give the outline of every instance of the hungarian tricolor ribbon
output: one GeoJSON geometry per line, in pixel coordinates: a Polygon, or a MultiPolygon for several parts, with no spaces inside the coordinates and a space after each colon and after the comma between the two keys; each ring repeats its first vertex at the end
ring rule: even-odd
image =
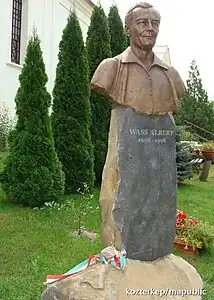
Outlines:
{"type": "Polygon", "coordinates": [[[118,256],[116,255],[111,258],[107,259],[99,254],[100,255],[95,255],[91,256],[87,259],[74,267],[64,274],[60,275],[47,275],[45,285],[52,283],[59,280],[64,279],[75,274],[85,270],[86,269],[90,266],[98,262],[109,264],[113,267],[117,269],[122,270],[125,268],[126,258],[126,254],[125,252],[121,252],[120,256],[118,256]]]}

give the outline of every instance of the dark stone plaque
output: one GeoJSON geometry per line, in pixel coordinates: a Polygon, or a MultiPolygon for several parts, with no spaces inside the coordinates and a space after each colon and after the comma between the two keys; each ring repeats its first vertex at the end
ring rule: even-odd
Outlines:
{"type": "Polygon", "coordinates": [[[171,253],[175,233],[176,213],[176,153],[175,126],[169,115],[158,116],[148,115],[140,115],[130,108],[117,108],[118,144],[118,152],[120,176],[121,179],[113,213],[116,225],[120,232],[123,246],[127,252],[127,257],[131,259],[146,261],[151,261],[171,253]]]}

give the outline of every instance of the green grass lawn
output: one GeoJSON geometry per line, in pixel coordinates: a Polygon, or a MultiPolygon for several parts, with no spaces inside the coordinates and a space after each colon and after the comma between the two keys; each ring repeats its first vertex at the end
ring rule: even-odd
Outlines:
{"type": "MultiPolygon", "coordinates": [[[[178,194],[178,208],[185,211],[189,215],[196,217],[197,219],[209,222],[214,227],[214,168],[213,165],[209,175],[208,182],[199,182],[197,175],[195,178],[189,181],[183,186],[179,187],[178,194]]],[[[214,300],[214,244],[208,251],[196,259],[187,259],[198,271],[202,277],[205,284],[206,295],[203,300],[214,300]]]]}
{"type": "MultiPolygon", "coordinates": [[[[47,274],[62,274],[73,266],[87,258],[92,254],[98,253],[102,247],[100,235],[101,223],[100,210],[96,209],[98,205],[99,192],[95,191],[93,199],[91,201],[91,207],[87,214],[85,222],[85,228],[98,232],[98,237],[96,241],[92,241],[85,238],[77,238],[71,237],[71,232],[77,228],[77,226],[71,210],[63,208],[60,210],[55,209],[47,210],[32,210],[5,204],[4,195],[0,191],[0,224],[1,228],[0,241],[0,300],[34,300],[39,299],[44,286],[43,285],[47,274]]],[[[178,207],[199,219],[208,221],[214,226],[214,170],[212,170],[208,183],[201,183],[195,178],[179,188],[178,195],[179,202],[178,207]]],[[[196,259],[188,259],[197,269],[203,278],[207,294],[203,300],[214,300],[214,249],[210,249],[209,253],[207,253],[196,259]]],[[[79,196],[73,196],[73,200],[78,206],[79,196]]]]}

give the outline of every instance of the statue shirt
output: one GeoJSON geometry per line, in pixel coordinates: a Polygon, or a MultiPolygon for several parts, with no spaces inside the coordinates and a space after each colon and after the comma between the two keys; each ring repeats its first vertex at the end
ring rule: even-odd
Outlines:
{"type": "Polygon", "coordinates": [[[153,63],[148,71],[144,66],[143,63],[137,58],[129,46],[125,51],[115,57],[106,59],[101,62],[94,74],[91,81],[91,86],[92,90],[105,96],[111,100],[114,104],[133,108],[138,113],[156,115],[165,114],[171,112],[177,112],[179,105],[179,98],[185,95],[186,89],[182,80],[178,72],[172,67],[165,64],[155,55],[153,63]]]}

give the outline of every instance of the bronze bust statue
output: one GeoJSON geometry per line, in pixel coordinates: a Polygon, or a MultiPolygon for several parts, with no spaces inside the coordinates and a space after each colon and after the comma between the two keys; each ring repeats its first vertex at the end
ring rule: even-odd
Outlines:
{"type": "Polygon", "coordinates": [[[151,4],[145,3],[138,3],[129,10],[125,19],[125,29],[130,39],[131,46],[127,48],[124,52],[115,57],[105,59],[98,67],[91,81],[91,89],[106,96],[116,104],[134,108],[137,112],[145,114],[164,114],[169,111],[173,112],[177,112],[178,108],[178,99],[185,94],[185,87],[178,73],[173,67],[169,67],[164,63],[154,54],[152,50],[155,45],[158,33],[161,18],[159,13],[153,8],[151,4]]]}
{"type": "MultiPolygon", "coordinates": [[[[129,139],[127,131],[133,132],[130,127],[124,128],[132,124],[137,124],[142,128],[149,123],[151,127],[151,132],[174,132],[174,129],[172,113],[178,111],[179,98],[185,95],[185,86],[178,72],[172,67],[165,64],[154,54],[153,49],[158,35],[161,18],[159,12],[150,4],[142,2],[133,6],[128,12],[125,19],[125,29],[130,39],[130,46],[122,53],[112,58],[108,58],[102,61],[95,72],[91,81],[91,89],[105,96],[114,104],[114,109],[112,109],[108,151],[103,173],[100,200],[102,212],[102,231],[104,246],[113,246],[119,249],[124,245],[128,252],[130,258],[144,260],[153,260],[170,252],[171,246],[174,236],[174,228],[176,205],[176,173],[174,133],[169,137],[168,144],[163,142],[162,148],[158,148],[156,143],[151,144],[152,136],[145,141],[150,142],[139,145],[139,141],[130,138],[130,142],[117,142],[129,139]],[[162,212],[164,219],[171,215],[167,228],[159,232],[158,224],[154,230],[154,221],[147,218],[145,212],[153,214],[154,220],[160,218],[160,213],[155,210],[157,206],[170,207],[168,212],[162,212]],[[146,178],[150,172],[156,180],[145,192],[141,191],[147,183],[146,178]],[[131,153],[139,154],[140,158],[135,166],[129,162],[134,157],[131,153]],[[143,210],[135,217],[137,206],[143,210]],[[170,193],[163,189],[167,181],[170,193]],[[127,170],[121,164],[127,159],[127,170]],[[172,166],[168,176],[167,174],[169,162],[172,166]],[[137,245],[143,234],[142,244],[137,245]],[[143,153],[147,156],[150,151],[150,156],[144,158],[143,153]],[[134,171],[135,167],[138,173],[136,177],[134,171]],[[127,183],[132,176],[136,178],[127,183]],[[161,169],[164,164],[167,171],[161,169]],[[140,162],[142,171],[137,166],[140,162]],[[163,171],[163,176],[156,175],[163,171]],[[135,147],[140,147],[136,152],[135,147]],[[120,189],[122,185],[124,192],[120,189]],[[132,235],[134,240],[130,241],[132,235]],[[136,234],[137,229],[140,235],[136,234]],[[154,236],[151,240],[152,233],[154,236]]],[[[134,132],[149,132],[143,129],[134,132]]]]}

